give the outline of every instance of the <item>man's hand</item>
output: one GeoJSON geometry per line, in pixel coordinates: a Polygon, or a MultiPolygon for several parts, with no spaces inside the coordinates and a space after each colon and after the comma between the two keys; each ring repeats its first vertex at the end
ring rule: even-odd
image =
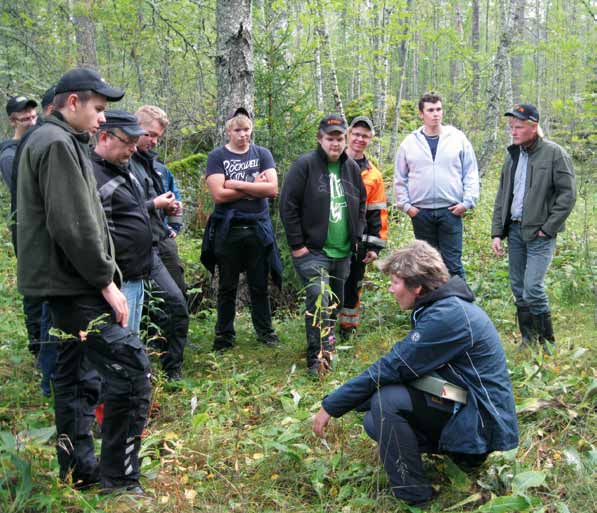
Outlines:
{"type": "Polygon", "coordinates": [[[309,251],[307,247],[304,247],[294,250],[291,251],[292,256],[296,258],[303,256],[309,253],[309,251]]]}
{"type": "Polygon", "coordinates": [[[375,251],[369,250],[366,254],[364,259],[362,261],[363,263],[368,264],[372,262],[377,259],[377,254],[375,251]]]}
{"type": "Polygon", "coordinates": [[[182,215],[183,208],[182,203],[182,202],[175,200],[166,207],[164,209],[167,215],[172,216],[177,216],[182,215]]]}
{"type": "Polygon", "coordinates": [[[324,438],[325,433],[325,429],[331,417],[325,410],[322,406],[317,414],[313,418],[313,430],[314,434],[320,438],[324,438]]]}
{"type": "Polygon", "coordinates": [[[458,204],[448,207],[448,209],[453,215],[461,217],[467,209],[466,208],[463,204],[459,203],[458,204]]]}
{"type": "Polygon", "coordinates": [[[492,249],[495,255],[499,257],[504,257],[505,253],[504,249],[502,248],[501,241],[500,237],[494,237],[492,243],[492,249]]]}
{"type": "Polygon", "coordinates": [[[537,235],[539,237],[543,238],[547,237],[547,233],[546,235],[542,230],[538,230],[537,235]]]}
{"type": "Polygon", "coordinates": [[[100,290],[105,300],[107,301],[114,311],[116,320],[123,328],[127,328],[129,313],[126,298],[118,288],[113,281],[106,287],[100,290]]]}
{"type": "Polygon", "coordinates": [[[154,207],[157,209],[166,209],[170,208],[172,204],[176,202],[176,199],[173,192],[170,191],[158,196],[153,199],[154,207]]]}
{"type": "Polygon", "coordinates": [[[420,209],[416,208],[418,207],[411,206],[408,210],[407,213],[411,218],[413,218],[419,213],[420,209]]]}

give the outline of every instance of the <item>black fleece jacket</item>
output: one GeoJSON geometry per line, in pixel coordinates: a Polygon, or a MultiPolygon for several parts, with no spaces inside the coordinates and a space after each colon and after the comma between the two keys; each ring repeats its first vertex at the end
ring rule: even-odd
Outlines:
{"type": "MultiPolygon", "coordinates": [[[[284,225],[289,246],[292,250],[304,247],[310,249],[321,250],[324,246],[327,238],[330,209],[330,192],[329,173],[327,165],[327,155],[319,144],[317,149],[302,155],[294,161],[284,180],[279,203],[281,219],[284,225]]],[[[362,235],[365,226],[366,192],[358,164],[343,152],[339,159],[341,178],[347,205],[350,238],[353,249],[362,235]]]]}

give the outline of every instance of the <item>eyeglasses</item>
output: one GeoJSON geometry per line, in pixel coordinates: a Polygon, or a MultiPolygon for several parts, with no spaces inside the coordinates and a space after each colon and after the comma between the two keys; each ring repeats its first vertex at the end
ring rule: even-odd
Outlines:
{"type": "Polygon", "coordinates": [[[129,140],[122,138],[115,133],[111,131],[107,131],[108,134],[114,137],[120,141],[122,143],[127,146],[136,146],[138,142],[138,138],[135,138],[135,140],[129,140]]]}
{"type": "Polygon", "coordinates": [[[360,138],[364,140],[368,140],[371,139],[371,135],[358,132],[351,132],[351,136],[356,139],[356,138],[360,138]]]}

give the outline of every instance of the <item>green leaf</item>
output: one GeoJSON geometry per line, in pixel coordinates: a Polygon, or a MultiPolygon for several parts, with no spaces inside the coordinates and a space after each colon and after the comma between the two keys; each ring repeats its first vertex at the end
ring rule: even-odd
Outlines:
{"type": "Polygon", "coordinates": [[[545,473],[538,471],[527,471],[515,475],[512,481],[512,488],[513,494],[519,495],[520,494],[524,494],[527,489],[534,487],[541,486],[545,481],[546,477],[545,473]]]}
{"type": "Polygon", "coordinates": [[[490,501],[482,506],[476,511],[479,513],[517,513],[527,511],[532,505],[527,498],[520,496],[503,496],[501,497],[495,497],[490,501]]]}
{"type": "Polygon", "coordinates": [[[207,422],[209,418],[209,417],[208,413],[204,412],[193,416],[192,421],[192,425],[195,429],[207,422]]]}

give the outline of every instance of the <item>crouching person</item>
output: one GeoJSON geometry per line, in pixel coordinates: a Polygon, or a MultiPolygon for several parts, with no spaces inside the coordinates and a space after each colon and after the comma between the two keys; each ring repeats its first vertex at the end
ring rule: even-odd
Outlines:
{"type": "Polygon", "coordinates": [[[313,431],[321,438],[331,417],[339,417],[355,408],[368,410],[364,420],[365,431],[379,444],[379,453],[395,496],[410,504],[422,504],[431,498],[432,488],[424,473],[421,458],[423,452],[449,454],[456,462],[470,467],[480,465],[491,451],[512,449],[518,445],[518,432],[513,395],[505,357],[498,333],[486,313],[473,303],[474,296],[459,276],[451,277],[439,253],[426,242],[416,241],[408,247],[398,250],[379,264],[381,270],[390,275],[391,283],[389,288],[402,310],[412,310],[412,330],[386,354],[359,376],[347,382],[324,399],[321,408],[314,418],[313,431]]]}

